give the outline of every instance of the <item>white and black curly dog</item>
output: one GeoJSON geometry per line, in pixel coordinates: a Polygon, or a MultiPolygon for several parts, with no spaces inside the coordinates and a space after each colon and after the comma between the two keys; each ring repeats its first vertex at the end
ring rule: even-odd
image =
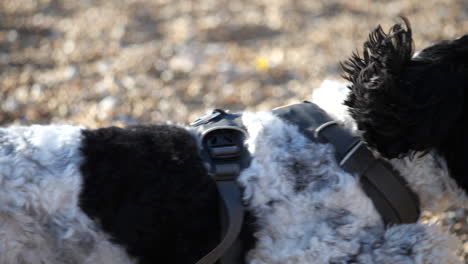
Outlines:
{"type": "MultiPolygon", "coordinates": [[[[219,243],[220,228],[217,190],[200,156],[199,133],[194,129],[175,125],[161,124],[122,128],[112,127],[93,130],[65,125],[0,128],[0,264],[113,263],[195,263],[219,243]]],[[[269,112],[242,114],[242,122],[249,135],[245,143],[252,159],[249,167],[243,170],[238,180],[243,189],[243,197],[248,216],[240,236],[247,248],[246,262],[251,264],[348,263],[461,263],[456,254],[457,241],[434,226],[417,223],[386,226],[372,202],[362,189],[359,178],[343,170],[334,156],[335,148],[329,144],[311,141],[295,126],[269,112]]],[[[416,193],[424,209],[433,208],[433,202],[449,199],[464,203],[467,188],[464,131],[466,120],[464,100],[467,83],[468,36],[435,44],[413,57],[411,31],[397,24],[387,35],[379,28],[371,34],[362,57],[354,56],[345,65],[351,91],[346,103],[365,141],[377,154],[390,159],[416,193]]],[[[327,98],[317,103],[341,120],[349,121],[342,108],[327,103],[327,98]]],[[[316,95],[332,95],[336,90],[332,84],[323,86],[316,95]]]]}

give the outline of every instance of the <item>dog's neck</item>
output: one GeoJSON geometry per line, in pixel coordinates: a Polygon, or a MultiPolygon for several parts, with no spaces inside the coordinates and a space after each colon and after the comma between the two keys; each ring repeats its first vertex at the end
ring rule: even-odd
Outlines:
{"type": "MultiPolygon", "coordinates": [[[[407,157],[402,159],[394,159],[389,162],[398,170],[409,184],[412,189],[416,192],[420,199],[421,205],[423,210],[439,211],[447,208],[455,203],[465,208],[468,203],[468,199],[466,193],[458,187],[456,183],[450,176],[449,170],[445,159],[434,150],[425,155],[413,155],[418,158],[407,157]]],[[[312,101],[318,105],[333,117],[349,128],[352,133],[360,134],[355,123],[349,114],[348,109],[343,103],[349,92],[347,88],[348,83],[325,80],[321,86],[315,90],[312,97],[312,101]]]]}

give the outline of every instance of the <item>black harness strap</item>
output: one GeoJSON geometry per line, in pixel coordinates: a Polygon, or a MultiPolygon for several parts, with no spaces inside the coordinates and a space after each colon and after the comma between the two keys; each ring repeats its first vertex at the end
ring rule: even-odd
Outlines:
{"type": "Polygon", "coordinates": [[[220,213],[222,233],[222,238],[220,244],[195,264],[214,264],[217,260],[221,264],[239,264],[244,263],[243,256],[242,244],[239,238],[239,234],[241,230],[244,217],[244,211],[240,187],[237,182],[237,179],[243,169],[249,166],[250,160],[250,156],[244,145],[247,133],[244,129],[240,120],[240,115],[229,114],[221,110],[216,110],[211,114],[201,118],[192,123],[192,126],[202,126],[203,130],[201,143],[203,147],[202,158],[210,164],[210,173],[217,186],[218,192],[221,198],[220,213]]]}
{"type": "Polygon", "coordinates": [[[224,206],[224,210],[227,215],[227,223],[223,224],[225,230],[223,235],[224,237],[218,246],[202,258],[195,264],[212,264],[221,258],[221,263],[226,264],[234,264],[242,263],[233,261],[237,254],[233,252],[228,252],[238,238],[242,225],[244,212],[242,206],[239,202],[241,199],[241,194],[236,182],[229,181],[217,181],[218,192],[223,194],[221,196],[224,206]]]}
{"type": "Polygon", "coordinates": [[[372,200],[377,210],[383,218],[384,223],[391,224],[412,223],[416,222],[420,215],[418,198],[407,185],[403,178],[386,162],[380,159],[376,159],[373,155],[361,141],[355,148],[354,153],[351,159],[341,165],[344,169],[357,175],[361,175],[360,182],[365,192],[372,200]]]}
{"type": "Polygon", "coordinates": [[[341,167],[345,170],[360,177],[360,181],[364,191],[371,199],[386,225],[392,224],[411,223],[417,221],[420,215],[418,198],[407,185],[403,178],[385,161],[381,159],[377,159],[363,143],[358,136],[354,136],[347,130],[334,121],[321,109],[315,104],[309,102],[305,102],[300,104],[290,105],[285,107],[274,109],[273,113],[281,118],[286,122],[296,125],[303,134],[313,141],[325,142],[332,144],[335,148],[335,155],[341,167]]]}
{"type": "Polygon", "coordinates": [[[343,160],[355,144],[360,143],[360,138],[353,135],[341,127],[333,120],[323,110],[313,103],[305,102],[304,103],[285,106],[272,110],[273,113],[287,123],[295,125],[299,128],[300,132],[304,134],[306,137],[315,142],[332,143],[335,148],[335,156],[338,161],[343,160]]]}

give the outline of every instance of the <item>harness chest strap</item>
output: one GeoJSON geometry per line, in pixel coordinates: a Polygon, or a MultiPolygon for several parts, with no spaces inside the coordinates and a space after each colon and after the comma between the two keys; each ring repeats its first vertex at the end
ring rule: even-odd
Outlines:
{"type": "Polygon", "coordinates": [[[240,115],[228,114],[221,110],[216,110],[211,114],[201,118],[194,122],[191,126],[202,126],[202,157],[210,166],[210,174],[212,178],[216,183],[221,202],[220,205],[220,212],[222,235],[221,241],[216,248],[211,251],[195,264],[214,264],[217,260],[221,264],[240,264],[244,263],[243,252],[243,247],[239,237],[244,217],[244,211],[240,187],[237,182],[237,179],[243,169],[248,167],[250,163],[250,156],[244,145],[247,133],[243,127],[240,119],[240,115]]]}
{"type": "Polygon", "coordinates": [[[359,177],[361,185],[364,191],[371,199],[376,209],[381,216],[385,224],[391,224],[412,223],[418,220],[420,214],[419,207],[419,202],[416,195],[412,191],[402,177],[384,160],[375,158],[371,152],[362,142],[358,136],[353,135],[346,129],[339,125],[334,121],[321,109],[315,104],[308,102],[292,105],[275,109],[272,111],[286,122],[296,125],[303,134],[311,140],[332,144],[335,149],[335,156],[341,167],[346,171],[359,177]]]}
{"type": "Polygon", "coordinates": [[[237,259],[238,254],[234,245],[237,239],[241,229],[244,215],[243,206],[237,201],[241,200],[241,193],[236,183],[229,181],[221,181],[217,183],[218,192],[222,193],[221,197],[223,201],[225,214],[227,215],[227,220],[228,228],[224,227],[223,238],[216,248],[211,251],[195,264],[215,264],[219,259],[222,264],[239,264],[244,262],[237,259]]]}

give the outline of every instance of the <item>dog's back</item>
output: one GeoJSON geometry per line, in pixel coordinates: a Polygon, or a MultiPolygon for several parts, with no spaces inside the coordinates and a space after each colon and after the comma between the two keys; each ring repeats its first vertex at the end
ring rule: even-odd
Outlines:
{"type": "Polygon", "coordinates": [[[157,261],[168,263],[194,263],[215,246],[219,236],[216,191],[199,157],[195,137],[185,128],[170,125],[150,126],[137,126],[124,129],[113,127],[94,130],[87,130],[80,127],[61,125],[18,127],[0,128],[0,264],[113,263],[153,263],[157,261]]]}

